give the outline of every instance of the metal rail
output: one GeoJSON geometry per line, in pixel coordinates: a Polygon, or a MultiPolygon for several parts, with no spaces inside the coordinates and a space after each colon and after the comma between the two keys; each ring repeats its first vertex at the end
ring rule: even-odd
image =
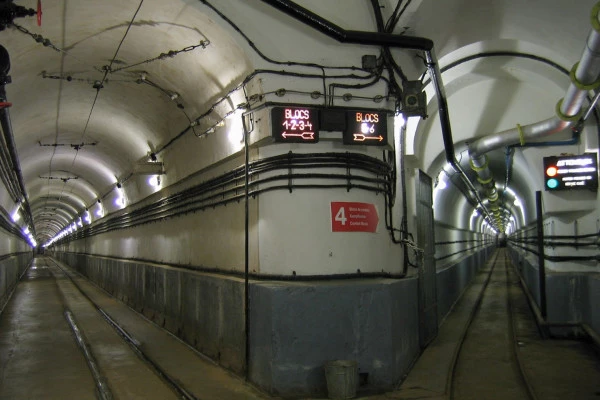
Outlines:
{"type": "Polygon", "coordinates": [[[85,358],[96,385],[99,395],[102,400],[109,400],[113,399],[112,393],[104,378],[101,373],[100,369],[87,341],[78,326],[71,311],[67,309],[64,312],[65,318],[74,334],[77,342],[84,355],[85,358]]]}
{"type": "Polygon", "coordinates": [[[514,358],[518,368],[522,383],[526,390],[527,394],[531,400],[539,400],[534,390],[526,373],[522,362],[519,356],[518,342],[516,338],[516,326],[512,303],[510,297],[508,264],[506,261],[506,249],[501,249],[496,252],[494,260],[487,277],[473,307],[461,336],[459,343],[456,348],[451,364],[449,373],[447,374],[446,393],[449,399],[455,399],[455,390],[456,372],[460,354],[472,325],[475,316],[480,308],[483,298],[487,291],[488,286],[495,268],[499,262],[504,262],[506,278],[506,293],[508,309],[508,316],[510,328],[510,339],[512,343],[511,347],[514,354],[514,358]]]}
{"type": "MultiPolygon", "coordinates": [[[[132,349],[134,353],[154,371],[157,375],[175,393],[183,399],[188,400],[197,400],[199,399],[180,384],[163,369],[146,353],[141,348],[141,344],[121,326],[104,311],[78,284],[67,270],[62,267],[54,260],[48,257],[44,257],[47,264],[49,260],[58,268],[59,268],[81,294],[99,313],[107,322],[123,339],[132,349]]],[[[113,397],[102,397],[108,399],[113,397]]],[[[95,377],[94,371],[92,371],[95,377]]]]}

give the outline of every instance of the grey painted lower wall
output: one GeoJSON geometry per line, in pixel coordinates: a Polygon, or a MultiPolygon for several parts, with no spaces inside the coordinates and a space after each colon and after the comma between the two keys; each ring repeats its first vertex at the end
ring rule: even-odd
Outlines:
{"type": "Polygon", "coordinates": [[[244,281],[238,278],[220,276],[160,265],[71,253],[55,253],[55,257],[75,269],[108,292],[157,324],[162,326],[226,368],[240,374],[244,372],[245,360],[244,281]]]}
{"type": "MultiPolygon", "coordinates": [[[[368,373],[367,389],[378,392],[392,389],[407,373],[421,350],[419,344],[418,283],[416,277],[404,279],[354,279],[338,281],[294,282],[254,281],[250,282],[249,379],[269,393],[291,398],[325,396],[327,392],[324,364],[328,360],[345,359],[357,360],[360,373],[368,373]]],[[[163,326],[225,367],[243,375],[245,367],[244,283],[241,279],[161,265],[72,253],[56,253],[55,257],[76,269],[91,280],[159,325],[163,326]]],[[[437,274],[438,314],[440,321],[447,314],[494,248],[487,248],[462,259],[455,264],[442,269],[437,274]]]]}
{"type": "Polygon", "coordinates": [[[18,282],[22,274],[27,268],[33,257],[33,253],[28,252],[26,253],[21,253],[4,257],[0,261],[0,310],[2,310],[8,300],[10,295],[18,282]]]}
{"type": "Polygon", "coordinates": [[[319,396],[326,395],[325,361],[333,360],[354,360],[358,362],[359,372],[368,373],[368,385],[377,390],[391,389],[407,370],[419,352],[418,333],[417,279],[394,280],[390,279],[358,280],[347,281],[295,283],[267,282],[254,284],[251,291],[252,305],[251,317],[250,340],[252,348],[250,374],[251,380],[271,393],[288,397],[319,396]]]}
{"type": "Polygon", "coordinates": [[[470,283],[480,268],[482,268],[489,257],[495,249],[492,245],[477,252],[464,257],[456,262],[437,271],[436,287],[437,291],[438,317],[438,326],[444,319],[470,283]]]}
{"type": "MultiPolygon", "coordinates": [[[[419,344],[418,283],[416,278],[399,280],[392,279],[297,283],[265,282],[252,285],[251,293],[252,303],[250,335],[251,351],[250,379],[272,394],[288,397],[326,396],[325,361],[347,359],[358,361],[359,372],[368,373],[368,389],[379,391],[392,389],[408,371],[421,350],[419,344]]],[[[490,246],[438,271],[436,280],[437,288],[438,319],[442,321],[495,248],[490,246]]]]}
{"type": "MultiPolygon", "coordinates": [[[[600,273],[564,273],[546,272],[546,288],[547,322],[552,323],[584,323],[590,326],[596,333],[600,333],[600,312],[598,306],[600,302],[600,273]]],[[[527,256],[525,252],[509,247],[511,260],[520,272],[528,288],[535,300],[538,308],[540,307],[540,290],[537,261],[537,257],[531,255],[527,256]]],[[[551,332],[557,336],[574,334],[573,329],[552,328],[551,332]]]]}

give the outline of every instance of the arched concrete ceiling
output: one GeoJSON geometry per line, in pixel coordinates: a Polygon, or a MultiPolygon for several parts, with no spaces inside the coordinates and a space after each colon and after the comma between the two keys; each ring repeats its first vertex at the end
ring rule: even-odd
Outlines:
{"type": "MultiPolygon", "coordinates": [[[[34,216],[51,205],[57,213],[55,217],[35,218],[36,233],[46,238],[55,234],[57,226],[67,226],[58,209],[64,209],[72,219],[115,188],[116,183],[128,177],[140,161],[150,161],[149,155],[189,126],[192,119],[204,112],[211,100],[238,83],[252,69],[246,55],[224,29],[209,17],[199,2],[149,0],[67,1],[46,1],[42,2],[42,26],[36,26],[36,17],[17,18],[13,21],[22,28],[11,26],[0,33],[2,45],[8,50],[11,60],[11,83],[6,86],[7,97],[13,105],[10,110],[13,132],[26,189],[34,216]],[[32,35],[41,35],[52,44],[45,46],[35,41],[32,35]],[[59,199],[58,204],[48,199],[59,199]]],[[[15,5],[36,9],[36,0],[16,0],[15,5]]]]}
{"type": "MultiPolygon", "coordinates": [[[[110,210],[116,184],[130,177],[137,163],[149,161],[151,154],[191,127],[191,122],[261,65],[255,65],[259,58],[246,41],[201,0],[112,0],[94,1],[44,0],[42,26],[37,28],[34,16],[15,20],[21,28],[9,27],[0,33],[0,41],[10,54],[12,83],[6,86],[16,146],[33,214],[38,217],[55,206],[56,218],[44,214],[36,223],[36,232],[41,239],[55,235],[57,227],[80,215],[85,208],[105,210],[96,199],[105,197],[110,210]],[[33,34],[50,40],[51,47],[34,41],[33,34]]],[[[535,54],[568,68],[579,58],[589,27],[589,11],[596,0],[549,0],[533,4],[522,0],[483,2],[479,0],[412,0],[400,20],[396,32],[432,38],[442,67],[465,57],[488,51],[504,50],[535,54]]],[[[551,115],[569,80],[546,64],[516,57],[487,57],[463,63],[443,73],[447,88],[457,154],[465,151],[467,142],[476,137],[551,115]]],[[[257,0],[214,0],[214,4],[272,58],[280,60],[359,64],[361,54],[376,54],[377,50],[366,46],[340,45],[257,0]]],[[[375,31],[375,20],[369,4],[361,0],[298,0],[301,4],[346,29],[375,31]]],[[[418,125],[413,152],[419,166],[435,178],[445,164],[435,103],[429,105],[430,117],[418,125]]],[[[519,149],[514,156],[511,188],[531,207],[537,163],[519,149]]],[[[193,172],[185,164],[188,158],[201,152],[188,146],[169,156],[180,164],[169,166],[169,182],[174,182],[193,172]]],[[[394,50],[393,54],[410,79],[418,79],[425,69],[415,52],[394,50]]],[[[443,194],[445,214],[459,202],[462,210],[455,224],[467,227],[470,220],[469,203],[459,192],[443,194]]],[[[490,153],[490,164],[500,186],[504,181],[506,168],[503,150],[490,153]]],[[[384,14],[388,17],[398,1],[379,0],[384,14]]],[[[36,8],[36,0],[14,0],[23,7],[36,8]]],[[[9,204],[4,193],[0,197],[2,204],[9,204]]],[[[467,171],[466,157],[461,163],[467,171]]]]}
{"type": "MultiPolygon", "coordinates": [[[[419,12],[410,17],[415,26],[414,33],[434,39],[440,59],[440,65],[447,95],[457,160],[473,183],[477,177],[469,166],[468,143],[478,138],[508,129],[540,121],[554,116],[556,103],[563,97],[570,82],[568,72],[581,55],[591,26],[589,17],[595,1],[579,2],[574,8],[562,1],[554,0],[538,7],[511,0],[490,4],[465,0],[447,3],[422,2],[419,12]]],[[[585,127],[581,142],[572,146],[515,148],[508,164],[505,147],[487,153],[491,170],[499,193],[504,220],[514,219],[517,227],[530,223],[535,216],[535,190],[543,190],[542,157],[565,152],[580,153],[587,151],[597,151],[597,122],[593,117],[585,127]],[[504,185],[507,180],[509,189],[504,194],[504,185]]],[[[427,120],[409,121],[409,136],[408,153],[415,156],[415,162],[436,180],[445,175],[449,183],[447,189],[437,190],[436,221],[469,230],[470,213],[462,200],[465,193],[472,198],[471,207],[475,207],[475,199],[446,161],[435,95],[427,76],[424,83],[429,99],[427,120]],[[463,211],[456,215],[458,207],[463,211]]],[[[536,141],[560,141],[572,138],[571,130],[562,133],[536,141]]]]}

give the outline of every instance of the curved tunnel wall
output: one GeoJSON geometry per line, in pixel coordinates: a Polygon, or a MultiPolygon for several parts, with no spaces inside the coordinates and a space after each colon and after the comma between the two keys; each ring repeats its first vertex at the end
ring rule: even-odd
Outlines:
{"type": "MultiPolygon", "coordinates": [[[[558,273],[547,270],[546,277],[546,293],[547,321],[550,325],[555,324],[571,324],[575,325],[586,324],[596,333],[600,332],[600,314],[597,306],[600,299],[600,275],[596,272],[584,272],[558,273]]],[[[513,264],[518,270],[525,284],[535,300],[538,311],[541,307],[541,293],[539,275],[538,258],[515,247],[509,246],[510,254],[513,264]]],[[[578,336],[583,334],[582,330],[572,327],[550,327],[551,334],[558,336],[578,336]]]]}
{"type": "MultiPolygon", "coordinates": [[[[271,192],[250,200],[250,269],[256,275],[286,277],[291,281],[253,281],[251,285],[250,379],[271,392],[289,395],[324,393],[324,376],[322,365],[326,358],[357,357],[375,389],[386,389],[401,378],[418,352],[417,283],[413,276],[397,281],[385,276],[402,271],[403,250],[391,240],[383,225],[371,236],[360,234],[336,238],[330,230],[331,215],[328,206],[332,200],[371,202],[382,213],[386,202],[380,194],[338,188],[311,192],[310,196],[299,190],[271,192]],[[293,275],[349,274],[358,280],[293,282],[293,275]],[[336,320],[336,324],[325,336],[322,327],[336,320]],[[364,281],[359,274],[382,274],[364,281]]],[[[232,203],[167,217],[141,225],[79,237],[76,230],[71,240],[54,246],[56,255],[140,311],[236,372],[244,372],[244,340],[242,283],[239,278],[243,267],[243,203],[232,203]]],[[[160,202],[162,198],[201,183],[242,164],[240,140],[231,142],[224,129],[216,129],[216,134],[198,138],[189,133],[162,154],[168,172],[163,177],[164,189],[136,203],[150,192],[141,176],[134,176],[123,184],[130,205],[121,211],[110,195],[102,201],[111,214],[78,231],[96,228],[113,215],[123,217],[124,224],[137,208],[160,202]],[[173,182],[188,176],[184,182],[173,182]]],[[[436,215],[438,321],[443,319],[492,248],[482,226],[471,227],[469,207],[463,200],[439,205],[442,214],[436,215]]],[[[424,35],[433,37],[440,46],[442,56],[473,43],[473,37],[513,36],[531,27],[511,19],[506,30],[499,29],[501,9],[482,10],[480,2],[472,1],[464,5],[475,23],[465,24],[450,4],[425,3],[420,15],[411,20],[424,35]],[[446,34],[440,26],[454,29],[454,34],[446,34]],[[449,7],[448,13],[440,13],[438,7],[449,7]]],[[[316,60],[333,58],[359,66],[362,51],[325,40],[262,6],[222,2],[229,15],[238,4],[244,30],[268,15],[272,28],[254,32],[282,58],[306,53],[316,60]]],[[[309,99],[312,90],[323,90],[321,78],[305,80],[296,77],[265,75],[248,82],[249,96],[265,93],[266,99],[322,106],[323,98],[309,99]],[[286,94],[279,100],[276,93],[279,88],[300,89],[300,94],[286,94]]],[[[461,141],[479,133],[473,128],[485,111],[478,107],[469,107],[480,93],[498,107],[493,88],[509,80],[512,88],[521,84],[507,75],[481,85],[483,91],[456,89],[453,100],[464,105],[452,121],[474,129],[462,131],[461,141]]],[[[258,143],[270,136],[267,112],[256,118],[258,137],[253,138],[253,159],[294,152],[348,152],[337,137],[325,135],[323,142],[308,149],[302,145],[262,146],[258,143]]],[[[434,116],[426,121],[431,130],[419,144],[423,154],[411,154],[409,167],[422,169],[433,175],[437,168],[432,161],[443,151],[434,116]]],[[[367,5],[356,0],[349,19],[323,2],[315,3],[316,10],[356,29],[374,30],[367,5]]],[[[338,89],[334,104],[355,107],[375,107],[374,97],[388,92],[382,83],[366,90],[355,91],[356,97],[346,103],[338,89]]],[[[501,68],[470,71],[464,75],[467,81],[479,73],[503,74],[515,72],[510,64],[501,68]]],[[[400,215],[398,204],[394,209],[395,222],[407,216],[410,232],[419,228],[413,215],[400,215]]],[[[534,8],[523,10],[516,2],[509,2],[508,8],[528,16],[534,8]]],[[[381,151],[362,149],[354,151],[381,160],[381,151]]],[[[406,70],[415,80],[423,70],[422,64],[406,70]]],[[[147,149],[142,141],[134,156],[145,156],[147,149]]],[[[256,67],[269,65],[250,52],[256,67]]],[[[550,40],[535,32],[533,41],[543,43],[550,40]]],[[[515,102],[509,109],[522,114],[527,112],[515,102]]],[[[245,98],[226,101],[227,111],[245,98]]],[[[177,124],[168,124],[169,135],[178,134],[177,124]]],[[[402,62],[416,59],[413,54],[403,54],[402,62]]],[[[526,94],[521,100],[525,104],[537,96],[526,94]]],[[[569,37],[559,46],[571,49],[569,37]]],[[[408,185],[409,203],[416,191],[408,185]]],[[[510,101],[510,91],[503,91],[503,100],[510,101]]],[[[490,125],[505,123],[504,119],[495,119],[490,125]]],[[[359,47],[370,55],[375,50],[359,47]]],[[[349,3],[339,0],[338,7],[349,3]]]]}
{"type": "Polygon", "coordinates": [[[0,228],[0,311],[2,311],[17,283],[33,258],[33,250],[24,240],[13,235],[0,228]]]}

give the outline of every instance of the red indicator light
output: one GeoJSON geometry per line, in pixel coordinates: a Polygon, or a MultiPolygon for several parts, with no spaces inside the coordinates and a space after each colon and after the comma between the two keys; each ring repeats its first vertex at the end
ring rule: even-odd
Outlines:
{"type": "Polygon", "coordinates": [[[558,171],[556,167],[552,166],[546,169],[546,175],[552,177],[556,176],[558,171]]]}

